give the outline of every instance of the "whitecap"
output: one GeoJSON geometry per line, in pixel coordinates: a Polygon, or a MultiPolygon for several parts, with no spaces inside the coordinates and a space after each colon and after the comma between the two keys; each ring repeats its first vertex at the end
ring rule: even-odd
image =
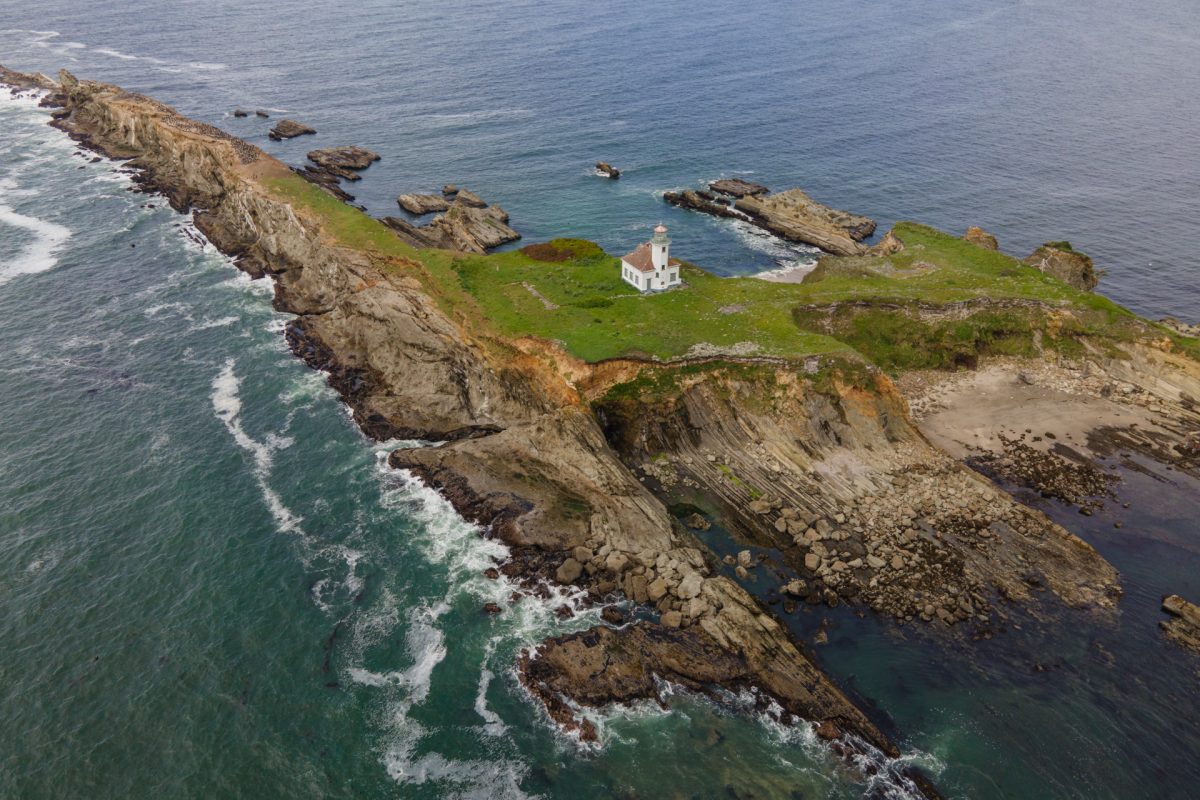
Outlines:
{"type": "Polygon", "coordinates": [[[19,275],[39,273],[53,268],[58,262],[56,254],[70,237],[72,233],[70,229],[56,223],[20,214],[7,205],[0,204],[0,223],[30,231],[35,237],[17,256],[0,262],[0,285],[19,275]]]}
{"type": "Polygon", "coordinates": [[[278,494],[269,484],[273,450],[278,447],[278,442],[258,442],[247,434],[241,425],[240,418],[242,405],[239,392],[241,384],[234,371],[235,360],[230,358],[213,382],[212,404],[216,415],[225,425],[237,444],[252,455],[254,463],[254,474],[265,502],[281,532],[303,534],[300,524],[302,519],[287,508],[278,494]]]}

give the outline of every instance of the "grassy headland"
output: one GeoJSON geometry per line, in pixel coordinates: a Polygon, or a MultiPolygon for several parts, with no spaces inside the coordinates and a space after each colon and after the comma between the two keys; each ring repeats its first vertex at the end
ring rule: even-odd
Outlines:
{"type": "Polygon", "coordinates": [[[326,233],[340,244],[374,253],[388,269],[418,278],[443,309],[472,326],[506,338],[533,336],[560,342],[569,353],[590,363],[623,356],[672,360],[699,353],[796,358],[817,354],[861,355],[887,370],[968,365],[983,354],[1032,355],[1047,349],[1071,355],[1082,351],[1082,337],[1116,353],[1123,342],[1170,335],[1179,347],[1200,358],[1200,344],[1150,324],[1103,296],[1074,288],[1010,257],[916,223],[899,223],[893,231],[905,248],[892,256],[826,257],[803,284],[778,284],[747,277],[723,279],[685,262],[682,270],[683,288],[644,296],[620,280],[619,261],[590,242],[569,239],[481,257],[438,250],[417,251],[400,241],[389,228],[295,175],[269,179],[270,189],[320,219],[326,233]]]}

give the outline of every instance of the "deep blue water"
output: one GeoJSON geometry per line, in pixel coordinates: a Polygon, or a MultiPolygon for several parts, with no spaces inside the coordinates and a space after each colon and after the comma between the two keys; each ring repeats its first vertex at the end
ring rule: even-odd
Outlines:
{"type": "MultiPolygon", "coordinates": [[[[127,191],[127,177],[79,156],[30,101],[0,100],[0,531],[0,797],[715,797],[853,798],[864,794],[809,737],[709,703],[679,697],[670,714],[647,708],[603,714],[604,749],[585,751],[556,734],[518,688],[510,669],[521,646],[595,619],[556,620],[549,605],[527,601],[497,618],[478,610],[509,590],[478,575],[498,552],[435,497],[380,466],[384,448],[363,440],[322,380],[287,353],[266,286],[247,282],[219,255],[192,242],[162,203],[127,191]]],[[[955,231],[978,223],[1019,256],[1046,239],[1068,239],[1108,270],[1101,289],[1143,314],[1198,317],[1195,242],[1200,240],[1200,21],[1184,2],[1119,3],[724,4],[364,3],[349,11],[293,3],[0,2],[0,64],[116,81],[245,137],[294,164],[312,147],[358,143],[384,155],[351,190],[374,214],[396,213],[395,195],[457,182],[504,206],[528,240],[581,235],[621,252],[667,220],[679,255],[721,273],[751,273],[812,256],[733,225],[665,207],[660,191],[739,174],[890,222],[913,218],[955,231]],[[270,122],[229,116],[239,106],[308,121],[319,135],[276,144],[265,139],[270,122]],[[624,170],[617,183],[591,175],[597,158],[624,170]]],[[[954,798],[1173,798],[1190,796],[1200,776],[1196,665],[1157,636],[1157,598],[1166,591],[1200,594],[1195,481],[1129,474],[1125,528],[1046,506],[1120,568],[1127,593],[1116,625],[1075,617],[953,654],[872,620],[832,613],[830,642],[815,654],[954,798]]]]}
{"type": "Polygon", "coordinates": [[[61,66],[148,92],[187,113],[230,129],[294,164],[316,145],[361,144],[385,156],[355,192],[375,214],[396,213],[395,195],[455,181],[504,206],[528,239],[578,234],[622,253],[660,219],[669,222],[680,255],[724,274],[757,271],[801,255],[768,239],[661,204],[662,190],[743,174],[777,188],[801,186],[826,203],[873,216],[884,230],[897,219],[915,219],[956,232],[976,223],[997,234],[1004,250],[1023,256],[1044,240],[1068,239],[1108,271],[1103,290],[1142,314],[1197,316],[1200,227],[1200,25],[1193,5],[1182,0],[1026,2],[789,3],[659,2],[564,3],[362,2],[350,9],[297,2],[123,3],[52,0],[35,5],[3,4],[0,26],[53,33],[0,32],[0,53],[12,67],[54,70],[61,66]],[[318,135],[277,144],[266,141],[267,121],[227,116],[236,107],[282,109],[319,129],[318,135]],[[594,178],[589,167],[601,158],[625,170],[619,183],[594,178]]]}

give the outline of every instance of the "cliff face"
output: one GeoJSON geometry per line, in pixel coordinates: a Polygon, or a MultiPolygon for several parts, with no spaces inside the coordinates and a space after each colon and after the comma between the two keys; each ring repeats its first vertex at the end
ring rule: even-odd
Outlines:
{"type": "Polygon", "coordinates": [[[988,635],[1007,619],[994,600],[1033,601],[1035,589],[1046,588],[1070,605],[1112,608],[1119,593],[1116,572],[1093,548],[929,444],[909,423],[904,401],[884,376],[859,376],[859,386],[834,378],[823,385],[787,369],[734,367],[691,380],[669,395],[625,395],[599,403],[610,440],[631,467],[653,477],[658,494],[667,502],[700,504],[716,510],[730,530],[747,542],[777,550],[800,577],[788,593],[812,603],[860,602],[898,619],[963,623],[976,633],[988,635]]]}
{"type": "Polygon", "coordinates": [[[725,577],[714,577],[701,547],[629,471],[608,444],[598,424],[563,378],[500,342],[479,339],[440,312],[416,281],[379,253],[339,245],[316,216],[303,212],[270,190],[270,181],[289,174],[287,168],[261,151],[214,128],[184,118],[165,105],[107,84],[78,81],[65,72],[61,77],[59,126],[104,153],[133,160],[145,187],[165,193],[178,211],[193,209],[197,225],[245,270],[276,277],[276,307],[299,315],[288,331],[289,342],[311,365],[327,370],[360,424],[371,436],[450,441],[443,447],[397,451],[390,460],[443,490],[458,509],[513,546],[515,560],[502,571],[530,583],[554,577],[584,583],[597,599],[620,592],[641,598],[652,584],[669,626],[655,626],[659,664],[678,648],[716,648],[724,652],[739,685],[757,685],[779,698],[791,712],[819,723],[830,737],[852,734],[891,754],[898,751],[805,657],[747,593],[725,577]]]}

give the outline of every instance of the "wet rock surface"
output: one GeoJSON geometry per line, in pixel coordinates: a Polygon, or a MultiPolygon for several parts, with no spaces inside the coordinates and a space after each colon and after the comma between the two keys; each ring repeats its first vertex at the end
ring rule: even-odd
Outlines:
{"type": "Polygon", "coordinates": [[[618,179],[620,176],[620,171],[607,162],[597,161],[595,167],[597,173],[611,179],[618,179]]]}

